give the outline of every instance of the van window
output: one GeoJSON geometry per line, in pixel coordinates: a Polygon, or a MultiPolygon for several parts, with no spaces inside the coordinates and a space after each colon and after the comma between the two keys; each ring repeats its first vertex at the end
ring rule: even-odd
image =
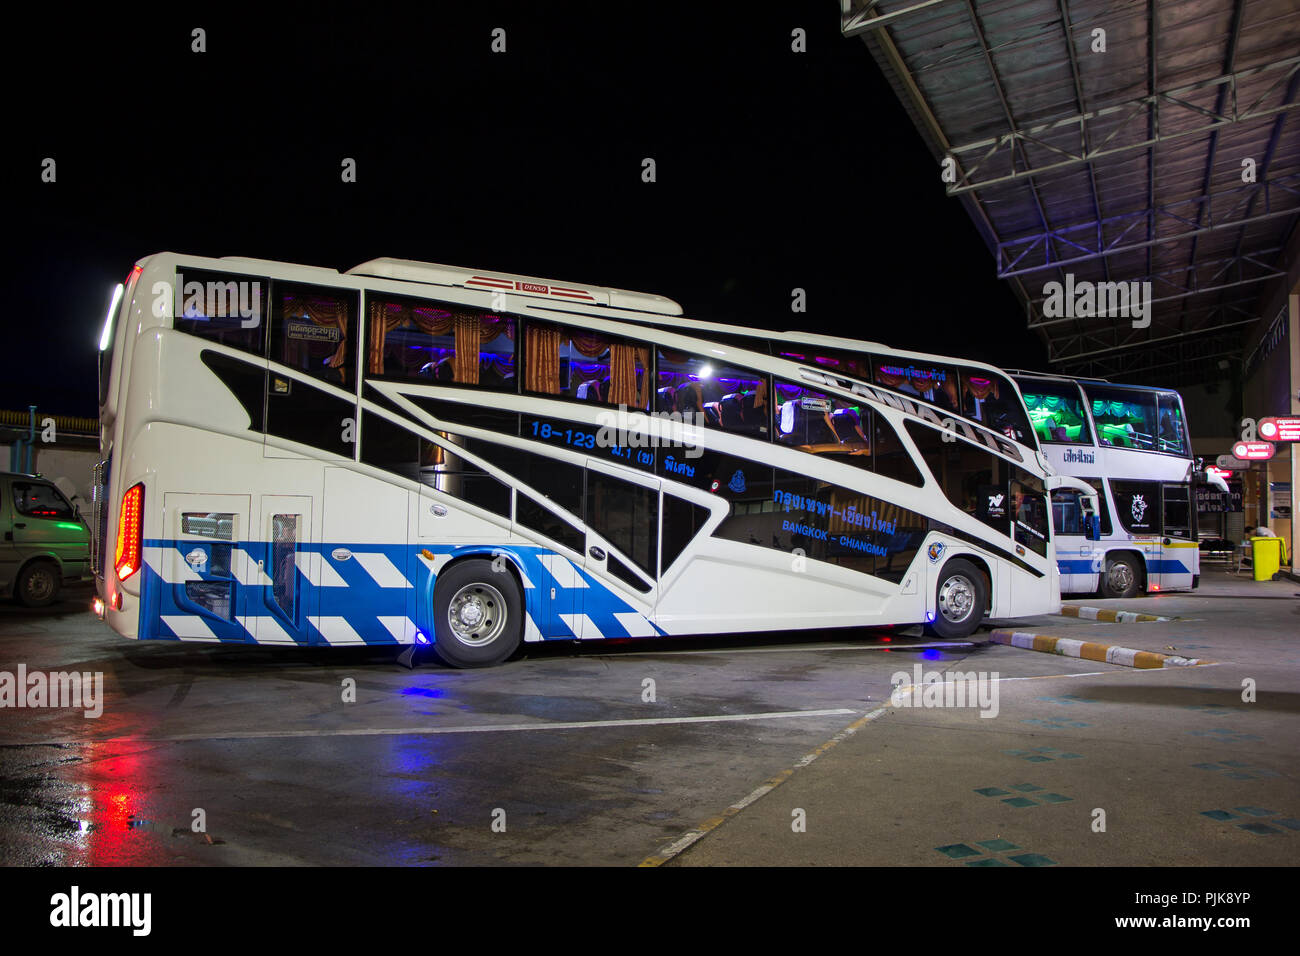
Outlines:
{"type": "Polygon", "coordinates": [[[39,482],[13,481],[12,486],[13,503],[16,512],[22,516],[58,520],[66,520],[75,518],[75,513],[71,506],[63,496],[54,486],[39,482]]]}

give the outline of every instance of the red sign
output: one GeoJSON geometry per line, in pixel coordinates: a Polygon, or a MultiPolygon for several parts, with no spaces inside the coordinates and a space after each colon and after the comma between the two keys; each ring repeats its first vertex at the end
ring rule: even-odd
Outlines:
{"type": "Polygon", "coordinates": [[[1206,471],[1226,481],[1228,479],[1232,476],[1232,470],[1213,466],[1207,466],[1206,471]]]}
{"type": "Polygon", "coordinates": [[[1272,459],[1275,450],[1274,445],[1266,441],[1247,442],[1243,441],[1234,444],[1232,451],[1234,457],[1242,460],[1253,461],[1272,459]]]}
{"type": "Polygon", "coordinates": [[[1300,442],[1300,418],[1290,417],[1267,417],[1260,420],[1258,424],[1258,433],[1260,437],[1270,442],[1300,442]]]}

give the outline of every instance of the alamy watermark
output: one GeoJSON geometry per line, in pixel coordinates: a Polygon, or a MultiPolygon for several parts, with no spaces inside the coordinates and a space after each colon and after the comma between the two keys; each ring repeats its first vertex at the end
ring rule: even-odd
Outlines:
{"type": "Polygon", "coordinates": [[[1068,318],[1131,318],[1133,328],[1148,328],[1151,322],[1152,283],[1148,281],[1118,282],[1095,282],[1087,280],[1076,280],[1072,273],[1066,273],[1064,283],[1054,281],[1046,283],[1043,288],[1042,315],[1047,319],[1068,318]]]}
{"type": "Polygon", "coordinates": [[[103,672],[54,672],[28,671],[25,664],[19,664],[16,672],[0,671],[0,708],[66,708],[83,709],[85,718],[98,719],[103,714],[103,672]]]}
{"type": "Polygon", "coordinates": [[[920,663],[914,665],[912,674],[902,671],[895,672],[890,679],[893,689],[890,699],[891,706],[898,707],[938,708],[943,707],[979,707],[981,719],[997,717],[999,710],[999,672],[952,672],[924,671],[920,663]]]}
{"type": "Polygon", "coordinates": [[[262,292],[260,281],[185,281],[184,276],[178,271],[174,285],[166,281],[155,282],[152,288],[154,297],[152,312],[155,318],[168,318],[210,319],[221,317],[238,317],[242,328],[256,328],[261,322],[262,292]],[[179,303],[180,311],[174,311],[179,303]]]}
{"type": "MultiPolygon", "coordinates": [[[[630,409],[622,403],[617,410],[604,410],[597,414],[596,422],[598,429],[594,439],[596,446],[604,448],[684,448],[684,458],[698,459],[703,453],[703,447],[695,441],[706,427],[707,418],[703,412],[648,412],[630,409]],[[650,420],[683,426],[680,439],[651,431],[650,420]]],[[[661,425],[657,432],[668,432],[661,425]]]]}

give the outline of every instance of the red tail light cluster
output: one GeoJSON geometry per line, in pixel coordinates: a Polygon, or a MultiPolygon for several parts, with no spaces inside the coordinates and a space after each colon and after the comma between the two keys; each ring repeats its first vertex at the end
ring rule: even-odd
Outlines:
{"type": "Polygon", "coordinates": [[[141,565],[144,487],[142,483],[133,486],[124,494],[120,511],[114,561],[114,567],[119,581],[124,581],[138,571],[141,565]]]}

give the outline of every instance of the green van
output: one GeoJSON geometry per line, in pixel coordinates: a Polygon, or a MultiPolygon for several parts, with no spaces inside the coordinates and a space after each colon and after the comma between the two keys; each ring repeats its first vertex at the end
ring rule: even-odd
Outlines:
{"type": "Polygon", "coordinates": [[[0,596],[12,596],[28,607],[45,606],[55,602],[63,585],[91,580],[90,551],[90,531],[84,519],[51,482],[38,476],[0,472],[0,596]]]}

